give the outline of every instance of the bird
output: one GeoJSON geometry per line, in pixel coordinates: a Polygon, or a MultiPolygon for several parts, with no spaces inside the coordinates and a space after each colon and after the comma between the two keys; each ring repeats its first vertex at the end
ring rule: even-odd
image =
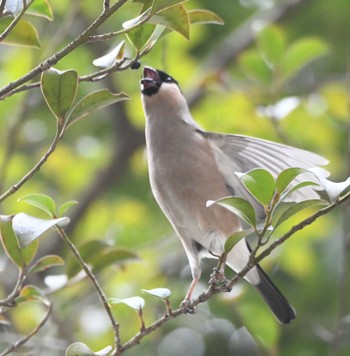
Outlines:
{"type": "MultiPolygon", "coordinates": [[[[229,196],[240,196],[251,201],[255,208],[259,209],[234,172],[245,172],[258,167],[267,169],[276,176],[280,171],[289,167],[311,168],[325,165],[329,162],[323,157],[315,153],[274,142],[242,135],[208,132],[202,129],[192,117],[187,103],[178,83],[174,78],[163,71],[144,66],[140,83],[142,104],[146,121],[145,126],[146,148],[150,185],[155,199],[181,241],[189,262],[192,276],[192,281],[185,298],[184,302],[191,300],[193,291],[201,276],[201,262],[203,258],[219,256],[224,252],[224,245],[227,238],[242,228],[240,219],[225,208],[217,204],[207,207],[207,202],[229,196]]],[[[260,266],[256,264],[244,277],[259,293],[278,321],[282,324],[287,324],[297,316],[294,309],[260,266]]],[[[226,265],[238,274],[247,264],[251,250],[248,241],[244,238],[237,242],[226,258],[226,265]]],[[[319,197],[311,187],[306,187],[296,195],[296,199],[319,197]]]]}

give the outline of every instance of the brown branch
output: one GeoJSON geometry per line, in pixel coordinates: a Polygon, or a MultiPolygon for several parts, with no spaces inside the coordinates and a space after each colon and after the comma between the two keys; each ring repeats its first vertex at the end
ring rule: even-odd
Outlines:
{"type": "Polygon", "coordinates": [[[118,356],[126,350],[136,345],[147,335],[159,328],[164,324],[175,318],[187,313],[189,309],[194,310],[197,305],[206,301],[216,294],[230,291],[235,284],[242,278],[256,265],[262,260],[271,254],[271,252],[297,232],[310,225],[320,217],[327,214],[338,206],[350,200],[350,192],[349,192],[326,207],[318,211],[291,228],[291,229],[278,239],[273,242],[270,246],[263,250],[261,254],[254,259],[254,263],[249,263],[229,281],[218,286],[214,284],[210,284],[209,288],[195,299],[188,304],[186,308],[182,307],[172,311],[171,315],[166,314],[147,327],[137,333],[129,340],[123,344],[122,344],[120,348],[114,351],[113,356],[118,356]]]}
{"type": "Polygon", "coordinates": [[[119,0],[119,1],[102,12],[102,14],[86,29],[80,34],[71,42],[65,47],[61,50],[57,52],[47,59],[42,62],[26,74],[15,81],[10,83],[2,88],[0,90],[0,101],[11,95],[12,91],[16,89],[27,82],[32,79],[39,74],[43,72],[51,67],[61,60],[65,56],[70,53],[78,47],[87,42],[90,35],[102,24],[115,12],[125,4],[128,0],[119,0]]]}
{"type": "Polygon", "coordinates": [[[4,356],[12,353],[15,352],[21,347],[29,340],[38,333],[40,329],[44,326],[47,321],[48,320],[52,310],[52,304],[50,303],[48,307],[48,309],[43,319],[42,320],[30,333],[20,340],[19,340],[14,344],[10,347],[1,353],[0,356],[4,356]]]}

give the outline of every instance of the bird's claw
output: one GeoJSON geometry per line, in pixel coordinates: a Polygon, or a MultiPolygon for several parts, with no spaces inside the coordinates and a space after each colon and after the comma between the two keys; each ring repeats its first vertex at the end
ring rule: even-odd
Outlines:
{"type": "Polygon", "coordinates": [[[191,300],[187,298],[186,298],[181,302],[180,306],[183,311],[187,314],[195,314],[196,310],[196,307],[192,305],[191,304],[191,300]]]}
{"type": "Polygon", "coordinates": [[[210,276],[209,284],[211,287],[216,288],[221,287],[221,286],[226,284],[227,283],[227,279],[225,277],[224,273],[216,268],[215,267],[211,275],[210,276]]]}

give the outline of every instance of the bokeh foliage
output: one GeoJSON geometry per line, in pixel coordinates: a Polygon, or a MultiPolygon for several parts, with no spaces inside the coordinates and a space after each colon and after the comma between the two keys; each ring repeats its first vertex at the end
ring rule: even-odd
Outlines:
{"type": "MultiPolygon", "coordinates": [[[[349,3],[345,0],[264,1],[190,0],[183,5],[188,9],[209,9],[225,21],[225,26],[208,25],[180,27],[160,39],[149,53],[141,59],[142,64],[166,70],[178,81],[189,100],[194,118],[208,131],[244,134],[283,142],[314,151],[328,158],[333,180],[344,180],[349,174],[349,64],[347,60],[349,3]],[[263,28],[270,13],[284,6],[288,8],[273,25],[263,28]],[[249,23],[245,31],[234,37],[242,23],[249,23]],[[233,47],[239,40],[247,43],[237,50],[233,47]],[[231,50],[229,61],[221,62],[231,50]]],[[[184,296],[191,278],[185,255],[179,242],[154,201],[149,188],[143,136],[144,121],[139,94],[140,70],[128,70],[108,75],[103,81],[79,83],[76,102],[91,93],[107,88],[116,93],[125,92],[131,99],[99,110],[68,128],[53,154],[34,178],[30,180],[17,192],[1,203],[1,214],[25,213],[45,219],[45,213],[19,199],[34,193],[49,194],[59,204],[76,199],[79,203],[65,213],[72,219],[66,231],[88,262],[95,264],[95,272],[108,297],[125,298],[141,294],[146,301],[144,318],[147,325],[164,312],[164,304],[140,291],[160,287],[171,288],[171,303],[176,307],[184,296]]],[[[298,318],[287,326],[279,326],[251,287],[242,282],[228,295],[219,295],[199,307],[197,315],[178,318],[144,339],[140,345],[128,351],[127,355],[201,355],[258,354],[305,355],[348,354],[350,350],[349,306],[349,208],[345,207],[323,217],[311,226],[299,232],[264,261],[263,265],[296,309],[298,318]]],[[[58,124],[37,88],[22,92],[0,101],[0,185],[2,193],[36,164],[51,142],[58,124]]],[[[53,303],[52,319],[28,345],[39,354],[62,355],[69,344],[76,341],[86,342],[93,351],[114,343],[108,321],[95,293],[86,279],[76,277],[64,287],[45,296],[53,303]]],[[[0,87],[15,80],[50,55],[70,42],[101,12],[102,1],[73,2],[62,0],[50,3],[53,17],[47,12],[48,18],[25,16],[35,27],[39,37],[32,36],[33,47],[0,45],[0,87]]],[[[45,312],[40,293],[29,287],[29,294],[39,301],[24,303],[7,312],[0,328],[0,350],[16,340],[17,333],[27,334],[40,322],[45,312]]],[[[52,254],[60,256],[66,264],[33,274],[28,281],[46,291],[65,273],[72,277],[77,268],[70,253],[56,234],[47,233],[40,241],[36,257],[52,254]]],[[[93,62],[127,39],[122,35],[106,41],[88,43],[63,58],[55,67],[62,71],[73,69],[81,76],[96,71],[93,62]]],[[[129,1],[98,30],[103,34],[120,29],[125,21],[136,18],[141,9],[140,3],[129,1]]],[[[112,309],[121,325],[121,338],[126,341],[138,331],[139,321],[135,312],[121,303],[112,309]]],[[[0,298],[5,297],[15,283],[18,273],[4,251],[0,250],[0,298]]],[[[205,288],[214,263],[205,261],[205,275],[197,291],[205,288]]],[[[129,35],[137,50],[142,49],[143,32],[129,35]]],[[[296,223],[313,210],[299,213],[289,224],[296,223]]]]}

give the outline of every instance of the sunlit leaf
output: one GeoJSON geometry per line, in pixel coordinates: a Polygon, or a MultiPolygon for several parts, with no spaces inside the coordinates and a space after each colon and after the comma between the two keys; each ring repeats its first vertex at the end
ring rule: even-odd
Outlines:
{"type": "Polygon", "coordinates": [[[224,251],[228,254],[239,241],[243,238],[247,236],[250,232],[249,230],[245,230],[241,231],[238,231],[234,233],[226,239],[224,247],[224,251]]]}
{"type": "Polygon", "coordinates": [[[22,11],[23,7],[23,0],[6,0],[5,7],[6,10],[15,15],[16,15],[22,11]]]}
{"type": "Polygon", "coordinates": [[[124,57],[125,45],[125,41],[123,40],[113,49],[108,53],[105,55],[94,60],[93,61],[93,65],[94,65],[101,68],[107,68],[113,66],[116,62],[121,61],[124,57]]]}
{"type": "Polygon", "coordinates": [[[57,119],[64,117],[67,112],[71,107],[75,99],[76,94],[78,85],[78,73],[74,70],[60,71],[53,68],[43,72],[41,79],[41,90],[45,100],[48,106],[57,119]]]}
{"type": "Polygon", "coordinates": [[[40,289],[35,286],[31,285],[27,285],[21,289],[19,296],[15,299],[17,303],[26,302],[35,300],[43,302],[45,305],[49,305],[50,303],[46,296],[44,294],[40,289]]]}
{"type": "MultiPolygon", "coordinates": [[[[155,13],[160,11],[174,6],[182,3],[187,1],[189,0],[154,0],[152,6],[152,13],[155,13]]],[[[147,0],[145,1],[148,2],[147,0]]]]}
{"type": "Polygon", "coordinates": [[[138,311],[144,307],[145,303],[144,299],[138,296],[134,296],[136,297],[124,298],[126,299],[112,298],[108,299],[108,301],[109,305],[113,307],[114,306],[122,303],[128,306],[133,309],[137,310],[138,311]]]}
{"type": "Polygon", "coordinates": [[[320,185],[312,181],[304,181],[295,185],[288,190],[287,190],[281,195],[280,199],[281,201],[285,199],[298,190],[303,189],[301,188],[313,186],[316,188],[321,186],[320,185]]]}
{"type": "MultiPolygon", "coordinates": [[[[34,26],[29,22],[25,20],[21,19],[15,26],[8,35],[1,43],[4,44],[39,48],[40,44],[38,34],[34,26]]],[[[0,33],[2,33],[6,30],[13,20],[12,17],[6,16],[8,17],[3,17],[0,21],[0,33]]]]}
{"type": "Polygon", "coordinates": [[[279,194],[282,194],[284,191],[293,180],[299,175],[303,173],[309,172],[305,169],[296,167],[292,167],[284,170],[279,174],[276,180],[276,189],[279,194]]]}
{"type": "Polygon", "coordinates": [[[35,273],[43,271],[51,267],[62,265],[64,265],[64,261],[60,256],[54,255],[46,255],[35,262],[35,263],[28,271],[28,273],[35,273]]]}
{"type": "Polygon", "coordinates": [[[50,217],[54,217],[56,213],[56,206],[55,202],[50,196],[43,194],[29,194],[17,200],[22,201],[23,201],[29,204],[38,208],[48,214],[50,217]]]}
{"type": "Polygon", "coordinates": [[[266,170],[261,168],[257,168],[250,171],[240,176],[242,182],[246,188],[256,200],[264,206],[268,206],[274,195],[275,191],[275,180],[271,173],[266,170]]]}
{"type": "Polygon", "coordinates": [[[191,25],[196,24],[213,24],[222,25],[225,23],[224,22],[219,16],[212,12],[207,10],[197,9],[195,10],[191,10],[187,12],[191,25]]]}
{"type": "Polygon", "coordinates": [[[309,199],[311,200],[306,200],[292,205],[291,207],[284,211],[278,219],[276,223],[274,223],[274,227],[275,229],[280,225],[295,215],[299,212],[307,208],[311,207],[320,206],[325,206],[329,204],[325,201],[320,199],[309,199]]]}
{"type": "Polygon", "coordinates": [[[154,296],[161,299],[167,299],[171,296],[171,292],[169,289],[165,288],[155,288],[150,290],[142,289],[142,293],[143,292],[150,295],[154,296]]]}
{"type": "Polygon", "coordinates": [[[133,29],[129,31],[126,35],[130,42],[135,48],[139,53],[142,48],[143,48],[152,35],[154,31],[156,26],[148,23],[147,23],[133,29]]]}
{"type": "Polygon", "coordinates": [[[44,282],[46,286],[48,286],[51,292],[54,291],[58,290],[62,288],[67,284],[68,280],[68,276],[65,274],[58,274],[60,275],[54,274],[56,275],[48,275],[44,277],[44,282]]]}
{"type": "Polygon", "coordinates": [[[207,207],[210,208],[213,204],[217,204],[225,208],[230,211],[248,224],[252,226],[256,226],[256,215],[255,211],[253,207],[249,202],[244,199],[240,197],[228,197],[215,201],[207,201],[207,207]]]}
{"type": "Polygon", "coordinates": [[[99,109],[118,102],[120,101],[129,99],[129,96],[123,93],[119,93],[115,94],[106,89],[98,91],[89,94],[80,100],[74,107],[72,111],[69,116],[69,120],[71,120],[70,126],[71,125],[80,119],[99,109]]]}
{"type": "Polygon", "coordinates": [[[66,356],[95,356],[96,354],[85,344],[81,342],[76,342],[68,346],[65,353],[66,356]]]}
{"type": "Polygon", "coordinates": [[[150,18],[151,14],[151,10],[149,7],[148,9],[135,18],[132,19],[124,22],[123,23],[122,25],[125,30],[129,30],[135,28],[140,25],[144,23],[150,18]]]}
{"type": "Polygon", "coordinates": [[[14,216],[12,222],[12,227],[14,232],[17,237],[20,247],[24,247],[28,245],[36,239],[46,231],[52,227],[56,225],[62,227],[68,224],[70,220],[66,217],[55,219],[46,220],[37,218],[23,213],[19,213],[14,216]]]}
{"type": "Polygon", "coordinates": [[[62,217],[70,208],[78,204],[78,202],[74,200],[70,200],[62,204],[58,209],[58,217],[62,217]]]}
{"type": "Polygon", "coordinates": [[[327,53],[329,49],[328,45],[322,40],[318,38],[310,37],[305,37],[299,40],[298,40],[291,45],[287,48],[284,54],[282,63],[283,67],[282,74],[284,81],[288,80],[300,71],[306,64],[315,59],[327,53]]]}
{"type": "Polygon", "coordinates": [[[286,44],[286,40],[283,32],[276,26],[269,26],[264,28],[257,34],[256,39],[257,44],[260,50],[262,51],[263,57],[267,62],[270,65],[274,66],[279,65],[283,57],[285,50],[286,44]]]}
{"type": "Polygon", "coordinates": [[[38,248],[38,243],[39,242],[35,241],[24,248],[20,248],[19,244],[12,227],[12,223],[13,217],[9,216],[1,215],[0,218],[0,235],[2,244],[5,251],[8,256],[14,264],[21,268],[28,265],[32,260],[35,256],[38,248]]]}
{"type": "Polygon", "coordinates": [[[31,5],[26,13],[29,14],[41,17],[43,17],[51,21],[53,20],[53,15],[51,7],[48,1],[46,0],[35,0],[31,5]]]}
{"type": "Polygon", "coordinates": [[[254,49],[249,49],[251,50],[247,50],[240,55],[238,59],[238,62],[243,72],[252,80],[260,82],[262,84],[270,84],[272,79],[272,71],[270,67],[266,63],[263,59],[260,53],[254,49]]]}
{"type": "Polygon", "coordinates": [[[157,13],[157,14],[153,15],[149,21],[151,23],[161,25],[166,27],[181,34],[187,39],[189,39],[189,30],[190,26],[189,17],[184,7],[180,5],[177,5],[157,13]]]}

